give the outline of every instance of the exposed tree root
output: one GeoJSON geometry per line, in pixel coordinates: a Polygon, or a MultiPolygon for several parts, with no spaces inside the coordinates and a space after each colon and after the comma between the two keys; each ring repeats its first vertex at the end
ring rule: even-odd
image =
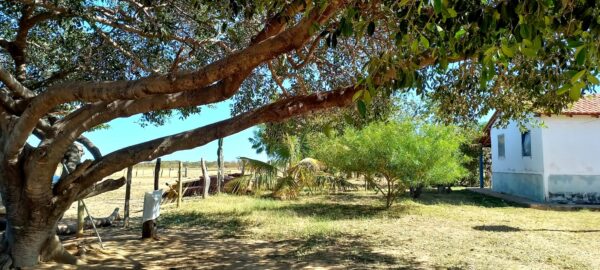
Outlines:
{"type": "MultiPolygon", "coordinates": [[[[116,208],[110,216],[103,218],[93,218],[93,222],[96,227],[107,227],[112,225],[115,220],[120,220],[119,209],[120,208],[116,208]]],[[[77,223],[71,223],[69,224],[65,223],[59,223],[57,226],[57,235],[69,235],[77,233],[77,223]]],[[[93,229],[92,221],[88,216],[84,223],[84,229],[93,229]]]]}
{"type": "Polygon", "coordinates": [[[50,237],[44,246],[45,248],[42,252],[41,257],[41,261],[53,261],[58,263],[76,265],[81,263],[76,257],[65,250],[57,235],[52,236],[54,237],[50,237]]]}

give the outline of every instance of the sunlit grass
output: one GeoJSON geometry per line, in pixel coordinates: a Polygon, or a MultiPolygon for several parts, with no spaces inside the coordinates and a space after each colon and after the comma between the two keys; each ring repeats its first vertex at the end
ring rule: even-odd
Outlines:
{"type": "Polygon", "coordinates": [[[596,212],[584,211],[571,212],[538,210],[519,207],[501,200],[480,195],[461,190],[448,194],[424,193],[423,198],[415,200],[402,198],[389,211],[384,208],[380,197],[370,192],[359,192],[334,195],[305,196],[293,201],[282,201],[259,197],[220,195],[205,200],[185,198],[182,208],[177,209],[172,205],[167,206],[160,222],[161,226],[176,228],[200,227],[213,230],[221,237],[235,237],[258,240],[279,241],[298,241],[302,243],[293,254],[298,259],[327,259],[332,248],[352,262],[398,267],[418,264],[426,267],[491,269],[489,268],[591,268],[600,264],[600,250],[590,247],[600,242],[600,218],[596,212]]]}

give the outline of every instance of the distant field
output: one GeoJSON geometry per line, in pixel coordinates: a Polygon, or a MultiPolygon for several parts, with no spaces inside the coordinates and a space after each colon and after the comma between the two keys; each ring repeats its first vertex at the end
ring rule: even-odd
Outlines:
{"type": "MultiPolygon", "coordinates": [[[[137,214],[140,218],[143,204],[143,197],[145,192],[152,191],[154,186],[154,166],[149,164],[145,166],[135,166],[132,175],[132,185],[130,205],[130,215],[134,218],[137,214]]],[[[103,217],[110,215],[115,208],[119,206],[121,215],[123,212],[125,193],[125,185],[119,189],[96,196],[85,200],[86,204],[91,212],[92,216],[103,217]]],[[[166,183],[173,184],[177,181],[178,170],[176,162],[170,162],[161,167],[161,176],[159,182],[159,188],[164,190],[167,188],[166,183]]],[[[184,169],[182,173],[182,179],[196,179],[202,175],[200,167],[190,167],[187,171],[187,178],[184,169]]],[[[75,202],[64,215],[64,219],[75,219],[77,215],[77,205],[75,202]]],[[[109,178],[118,178],[126,176],[126,169],[113,174],[109,178]]],[[[226,174],[239,172],[238,167],[225,167],[226,174]]],[[[217,171],[216,167],[208,167],[209,175],[216,175],[217,171]]]]}
{"type": "MultiPolygon", "coordinates": [[[[198,198],[185,198],[182,209],[176,209],[173,204],[165,205],[159,222],[161,241],[141,242],[139,223],[129,229],[111,228],[101,230],[108,247],[104,252],[88,256],[89,262],[104,266],[134,267],[163,269],[171,267],[243,269],[287,269],[291,268],[362,269],[598,269],[600,265],[600,215],[596,212],[584,211],[567,212],[538,210],[514,206],[501,200],[460,190],[449,194],[424,193],[423,198],[415,200],[403,199],[389,210],[383,209],[380,197],[364,191],[332,195],[305,196],[293,201],[281,201],[258,197],[222,195],[203,200],[198,198]]],[[[88,243],[96,242],[90,237],[88,243]]],[[[67,244],[76,242],[67,239],[67,244]]]]}

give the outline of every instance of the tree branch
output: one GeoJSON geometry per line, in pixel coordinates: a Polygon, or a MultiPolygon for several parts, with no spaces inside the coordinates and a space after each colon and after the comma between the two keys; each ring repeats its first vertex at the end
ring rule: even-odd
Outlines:
{"type": "MultiPolygon", "coordinates": [[[[61,136],[57,138],[48,138],[42,142],[30,159],[30,164],[44,164],[48,166],[53,166],[54,162],[75,139],[86,130],[100,124],[116,118],[159,109],[166,109],[206,104],[226,99],[235,93],[244,79],[249,75],[254,66],[247,66],[230,77],[208,87],[191,92],[184,92],[176,94],[142,96],[136,101],[118,100],[112,103],[102,102],[86,105],[66,117],[55,126],[61,136]],[[181,98],[182,95],[188,95],[193,92],[194,97],[181,98]],[[179,94],[180,98],[176,98],[179,94]]],[[[272,21],[254,38],[250,48],[258,46],[263,47],[266,42],[286,43],[291,39],[281,39],[297,31],[304,32],[303,40],[296,40],[300,46],[309,37],[307,27],[312,27],[312,22],[323,19],[321,13],[313,12],[310,17],[291,29],[282,32],[287,22],[276,19],[272,21]],[[270,35],[278,35],[269,39],[270,35]]],[[[263,54],[275,54],[280,53],[269,51],[273,48],[264,48],[263,54]]],[[[34,174],[37,178],[39,174],[44,174],[48,170],[37,170],[34,174]]],[[[328,17],[333,14],[333,10],[326,9],[324,14],[328,17]]],[[[44,103],[38,106],[48,105],[47,98],[44,103]]],[[[37,106],[29,106],[29,108],[40,108],[37,106]]],[[[40,178],[45,178],[46,175],[41,175],[40,178]]],[[[18,136],[24,134],[12,134],[18,136]]]]}
{"type": "Polygon", "coordinates": [[[56,81],[61,80],[68,76],[70,74],[78,70],[78,68],[76,67],[58,71],[54,73],[47,78],[43,80],[35,82],[30,84],[30,88],[32,89],[36,89],[47,86],[51,84],[56,81]]]}
{"type": "Polygon", "coordinates": [[[314,52],[323,36],[319,35],[313,42],[310,47],[308,53],[304,56],[299,53],[298,54],[303,62],[298,63],[293,60],[290,56],[286,55],[286,58],[292,67],[292,68],[296,69],[300,69],[310,62],[310,59],[314,53],[314,52]]]}
{"type": "Polygon", "coordinates": [[[81,192],[77,195],[76,200],[88,198],[104,193],[110,191],[115,190],[119,188],[125,184],[126,179],[123,177],[116,179],[108,179],[98,183],[85,190],[81,192]]]}
{"type": "Polygon", "coordinates": [[[80,143],[91,153],[94,158],[94,159],[98,160],[98,159],[102,158],[101,150],[94,145],[93,142],[86,137],[82,135],[80,135],[77,139],[76,141],[80,143]]]}
{"type": "Polygon", "coordinates": [[[289,93],[288,93],[283,85],[283,82],[281,78],[276,73],[273,66],[272,65],[271,61],[267,61],[267,66],[271,74],[273,79],[281,90],[284,97],[289,97],[289,93]]]}
{"type": "Polygon", "coordinates": [[[206,66],[199,71],[150,77],[133,81],[123,81],[92,83],[70,83],[59,86],[53,86],[45,92],[34,98],[15,126],[15,132],[9,137],[5,146],[5,152],[8,159],[14,159],[24,143],[34,128],[37,120],[54,107],[63,103],[77,100],[83,102],[110,101],[120,99],[136,99],[155,94],[172,93],[187,91],[198,89],[218,80],[252,69],[261,63],[277,55],[303,45],[310,36],[310,31],[314,23],[328,19],[340,7],[333,5],[323,11],[323,13],[315,12],[308,17],[303,19],[301,23],[285,31],[281,32],[285,24],[268,27],[255,38],[258,43],[240,51],[235,52],[224,58],[206,66]],[[262,38],[268,37],[267,33],[273,32],[278,34],[261,42],[262,38]]]}
{"type": "Polygon", "coordinates": [[[1,81],[16,95],[20,97],[27,98],[31,98],[35,96],[35,94],[30,90],[26,87],[21,84],[16,78],[5,69],[4,68],[0,68],[0,81],[1,81]]]}
{"type": "Polygon", "coordinates": [[[155,158],[181,150],[188,149],[200,146],[219,138],[225,137],[261,123],[282,121],[291,117],[334,107],[343,107],[352,103],[352,97],[358,89],[353,86],[329,92],[317,93],[311,95],[288,98],[226,120],[192,130],[160,138],[143,143],[127,147],[109,154],[94,163],[82,177],[76,182],[83,189],[102,179],[103,177],[128,166],[147,160],[151,160],[155,158]]]}

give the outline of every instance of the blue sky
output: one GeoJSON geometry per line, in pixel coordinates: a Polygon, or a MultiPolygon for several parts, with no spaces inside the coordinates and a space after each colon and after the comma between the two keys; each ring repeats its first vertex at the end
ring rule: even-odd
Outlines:
{"type": "MultiPolygon", "coordinates": [[[[142,127],[136,122],[140,116],[135,116],[127,118],[120,118],[109,122],[110,128],[87,133],[83,134],[99,147],[103,154],[107,154],[115,150],[134,144],[199,127],[229,118],[230,116],[230,101],[224,101],[211,107],[203,106],[201,113],[182,120],[175,116],[168,123],[163,126],[156,127],[152,125],[142,127]]],[[[229,161],[236,160],[237,157],[242,156],[264,160],[268,158],[263,154],[260,155],[256,154],[248,140],[252,135],[256,127],[254,127],[228,137],[224,138],[224,160],[229,161]]],[[[193,149],[173,153],[161,158],[165,160],[199,161],[201,157],[209,161],[216,160],[217,142],[214,141],[206,145],[193,149]]],[[[83,159],[93,159],[87,151],[83,159]]]]}

